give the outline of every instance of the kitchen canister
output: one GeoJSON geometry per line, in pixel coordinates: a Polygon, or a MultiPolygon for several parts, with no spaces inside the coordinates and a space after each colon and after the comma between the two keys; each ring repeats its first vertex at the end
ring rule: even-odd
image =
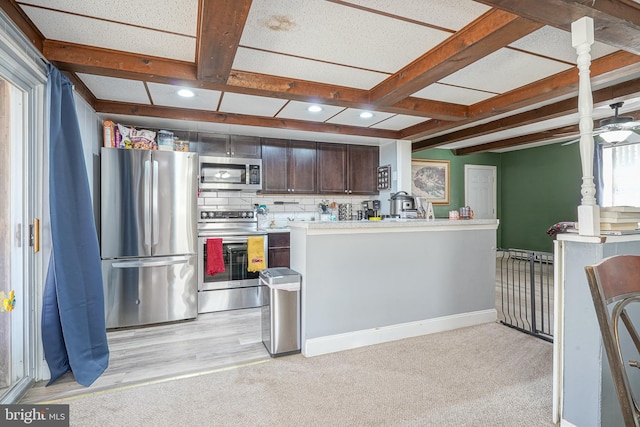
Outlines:
{"type": "Polygon", "coordinates": [[[173,132],[165,130],[159,130],[157,138],[158,146],[158,150],[174,151],[174,137],[173,132]]]}
{"type": "Polygon", "coordinates": [[[340,221],[351,220],[352,218],[352,205],[349,203],[345,203],[343,204],[339,204],[338,207],[338,220],[340,221]]]}

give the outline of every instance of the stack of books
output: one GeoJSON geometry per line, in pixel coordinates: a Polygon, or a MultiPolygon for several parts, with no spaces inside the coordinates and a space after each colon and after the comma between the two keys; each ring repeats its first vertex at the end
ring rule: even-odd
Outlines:
{"type": "Polygon", "coordinates": [[[640,218],[640,207],[624,206],[615,206],[613,207],[601,207],[600,212],[600,229],[603,231],[625,231],[636,230],[639,228],[640,218]]]}

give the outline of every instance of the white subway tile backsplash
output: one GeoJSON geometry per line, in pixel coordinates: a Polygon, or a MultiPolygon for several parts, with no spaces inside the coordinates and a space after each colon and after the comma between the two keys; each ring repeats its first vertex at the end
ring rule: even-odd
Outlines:
{"type": "Polygon", "coordinates": [[[311,195],[307,196],[299,195],[294,196],[284,195],[262,195],[254,193],[238,192],[209,192],[202,194],[198,201],[198,205],[202,204],[224,209],[249,209],[257,205],[264,205],[268,208],[266,215],[260,215],[259,220],[262,226],[267,226],[273,221],[277,227],[286,226],[290,219],[310,221],[311,220],[320,220],[320,211],[318,207],[319,203],[326,201],[330,204],[335,201],[336,208],[332,210],[334,215],[338,215],[337,205],[345,203],[351,203],[353,213],[359,210],[362,201],[376,198],[372,197],[340,195],[335,196],[327,195],[311,195]]]}

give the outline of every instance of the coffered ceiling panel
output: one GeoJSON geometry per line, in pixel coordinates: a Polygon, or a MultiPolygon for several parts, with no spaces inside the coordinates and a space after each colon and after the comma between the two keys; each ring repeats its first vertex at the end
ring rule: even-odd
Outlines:
{"type": "Polygon", "coordinates": [[[93,93],[99,99],[142,104],[151,104],[143,82],[139,81],[135,81],[117,78],[78,73],[78,76],[81,80],[93,93]]]}
{"type": "Polygon", "coordinates": [[[435,83],[413,94],[412,96],[451,103],[466,105],[471,105],[490,98],[496,95],[496,93],[476,90],[472,89],[449,85],[439,83],[435,83]]]}
{"type": "Polygon", "coordinates": [[[63,13],[46,9],[24,6],[24,10],[46,38],[73,43],[116,50],[186,61],[195,61],[195,38],[161,31],[154,29],[121,24],[116,22],[92,18],[73,14],[63,13]]]}
{"type": "Polygon", "coordinates": [[[287,118],[301,120],[306,120],[316,122],[324,122],[345,109],[343,107],[327,105],[320,107],[314,103],[291,101],[277,114],[277,118],[287,118]],[[319,111],[309,111],[309,107],[313,106],[323,109],[319,111]]]}
{"type": "Polygon", "coordinates": [[[421,0],[396,0],[392,1],[382,0],[348,0],[343,2],[402,17],[408,20],[418,21],[432,25],[452,30],[459,30],[490,9],[490,7],[484,5],[470,0],[431,0],[427,1],[421,0]]]}
{"type": "Polygon", "coordinates": [[[376,111],[372,112],[368,110],[350,108],[345,110],[328,120],[328,123],[356,126],[371,126],[393,116],[393,114],[376,111]],[[365,114],[369,113],[372,115],[365,117],[360,115],[364,113],[365,114]]]}
{"type": "Polygon", "coordinates": [[[511,49],[503,48],[444,78],[440,82],[452,85],[490,92],[503,93],[517,88],[523,85],[530,83],[571,68],[568,64],[525,53],[511,49]]]}
{"type": "Polygon", "coordinates": [[[450,33],[378,14],[364,11],[322,0],[282,0],[275,2],[268,0],[254,0],[252,4],[240,42],[241,46],[257,48],[289,55],[369,70],[392,73],[446,39],[450,33]]]}
{"type": "Polygon", "coordinates": [[[170,107],[194,109],[216,111],[221,94],[219,91],[210,90],[195,88],[187,88],[193,93],[193,97],[184,97],[179,95],[178,91],[183,88],[177,86],[150,82],[147,85],[151,99],[154,105],[168,106],[170,107]]]}
{"type": "Polygon", "coordinates": [[[233,69],[271,75],[276,75],[296,79],[362,89],[370,89],[390,76],[387,74],[309,59],[250,49],[240,47],[237,51],[233,65],[233,69]]]}
{"type": "Polygon", "coordinates": [[[372,125],[371,128],[381,129],[396,130],[400,130],[423,122],[429,119],[421,117],[408,116],[402,115],[394,115],[384,120],[379,122],[372,125]]]}
{"type": "MultiPolygon", "coordinates": [[[[533,53],[573,64],[576,64],[577,58],[576,50],[572,46],[571,33],[550,26],[546,26],[510,44],[510,46],[516,48],[533,53]]],[[[592,46],[591,54],[592,60],[614,52],[618,49],[596,41],[592,46]]]]}
{"type": "Polygon", "coordinates": [[[198,0],[138,0],[134,1],[126,0],[109,0],[107,9],[104,1],[53,0],[20,0],[21,4],[37,6],[49,9],[60,10],[83,16],[109,20],[118,23],[152,29],[156,29],[195,37],[197,29],[198,0]],[[150,9],[154,13],[149,13],[150,9]]]}
{"type": "Polygon", "coordinates": [[[223,112],[272,117],[276,115],[279,110],[283,107],[287,100],[248,95],[244,95],[227,92],[223,96],[219,111],[223,112]]]}

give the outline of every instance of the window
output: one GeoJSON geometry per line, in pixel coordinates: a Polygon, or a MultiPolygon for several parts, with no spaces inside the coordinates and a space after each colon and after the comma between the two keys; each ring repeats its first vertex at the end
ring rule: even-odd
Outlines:
{"type": "Polygon", "coordinates": [[[640,206],[640,144],[630,144],[603,148],[602,159],[602,183],[603,188],[601,206],[640,206]]]}

